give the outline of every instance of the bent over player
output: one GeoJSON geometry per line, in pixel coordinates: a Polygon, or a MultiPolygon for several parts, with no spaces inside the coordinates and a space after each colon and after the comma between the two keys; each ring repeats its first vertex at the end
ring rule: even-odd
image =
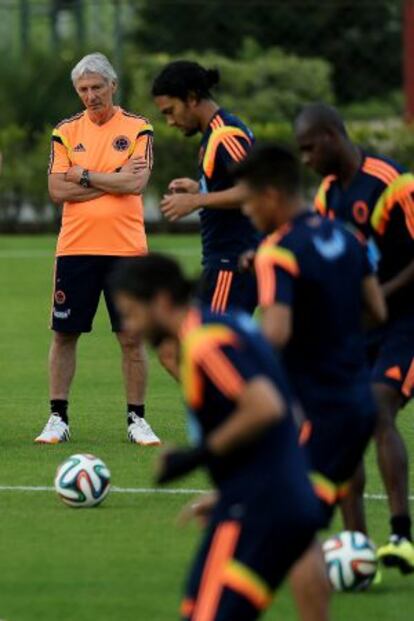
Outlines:
{"type": "MultiPolygon", "coordinates": [[[[373,432],[375,419],[375,410],[365,358],[362,316],[364,304],[379,321],[385,319],[385,304],[376,278],[372,272],[365,249],[355,236],[340,224],[326,220],[308,209],[301,194],[300,164],[293,154],[281,147],[269,145],[254,150],[236,170],[240,186],[245,194],[244,209],[258,229],[269,235],[256,252],[255,265],[264,333],[276,348],[283,348],[283,355],[292,386],[304,410],[305,419],[302,437],[310,453],[313,480],[317,494],[325,504],[328,523],[336,503],[344,497],[373,432]]],[[[345,525],[351,530],[364,530],[364,525],[349,522],[345,525]]]]}
{"type": "Polygon", "coordinates": [[[49,359],[50,391],[50,417],[43,431],[36,439],[37,443],[55,444],[69,439],[68,401],[70,388],[75,372],[77,342],[81,333],[90,332],[101,294],[104,295],[113,330],[116,334],[122,350],[122,367],[126,392],[128,437],[133,442],[144,445],[156,445],[160,442],[144,418],[144,402],[146,383],[147,365],[143,346],[124,332],[106,283],[108,275],[120,257],[141,255],[147,252],[142,195],[150,176],[153,158],[152,153],[153,129],[145,118],[131,114],[113,105],[113,97],[117,87],[117,76],[109,61],[102,54],[92,54],[83,58],[72,71],[73,84],[86,110],[62,122],[53,130],[49,173],[49,190],[52,200],[57,203],[64,203],[61,229],[57,243],[52,315],[53,336],[49,359]]]}
{"type": "Polygon", "coordinates": [[[315,533],[322,523],[322,512],[307,475],[304,455],[298,445],[296,428],[290,410],[290,396],[278,361],[250,318],[245,314],[230,316],[212,314],[207,310],[189,305],[190,288],[176,262],[161,256],[152,255],[128,261],[119,267],[113,279],[117,302],[126,325],[156,345],[164,336],[173,336],[181,341],[183,391],[188,408],[193,439],[196,444],[194,448],[169,450],[161,459],[158,480],[161,484],[179,478],[199,467],[207,468],[218,491],[217,501],[209,521],[206,534],[190,575],[182,608],[182,619],[186,621],[248,621],[257,619],[271,601],[273,593],[297,559],[306,552],[306,566],[297,576],[299,602],[302,618],[307,621],[326,621],[328,617],[329,588],[320,551],[313,542],[315,533]]]}
{"type": "Polygon", "coordinates": [[[188,179],[174,179],[168,187],[172,193],[165,196],[161,208],[166,217],[173,222],[195,211],[199,213],[201,226],[203,274],[200,295],[201,301],[214,312],[223,313],[231,306],[240,308],[249,313],[253,312],[256,306],[256,288],[253,276],[248,273],[241,274],[238,270],[238,257],[244,251],[257,245],[259,236],[248,220],[241,212],[239,191],[235,188],[229,170],[234,163],[243,160],[254,141],[253,133],[239,118],[218,106],[211,94],[211,90],[219,81],[219,71],[206,69],[194,62],[178,61],[166,66],[155,80],[152,89],[156,104],[166,119],[169,126],[175,127],[187,136],[202,133],[199,155],[199,181],[188,179]]]}
{"type": "Polygon", "coordinates": [[[414,396],[414,176],[397,163],[383,156],[375,156],[365,153],[350,140],[343,120],[335,109],[323,104],[312,104],[302,111],[295,123],[296,135],[304,163],[324,177],[315,201],[316,208],[321,214],[330,218],[337,218],[353,226],[369,244],[372,261],[377,265],[378,275],[389,310],[389,320],[381,330],[373,331],[369,336],[369,353],[371,360],[371,379],[378,404],[378,418],[375,435],[379,467],[388,497],[391,514],[391,535],[388,543],[379,549],[379,555],[386,566],[398,566],[403,573],[414,572],[414,548],[412,541],[408,478],[409,471],[406,447],[396,424],[397,413],[414,396]]]}

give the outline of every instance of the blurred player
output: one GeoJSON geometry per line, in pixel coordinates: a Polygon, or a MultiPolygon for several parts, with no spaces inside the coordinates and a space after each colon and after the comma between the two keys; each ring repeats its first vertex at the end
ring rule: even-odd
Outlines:
{"type": "Polygon", "coordinates": [[[258,236],[248,220],[241,212],[239,191],[234,186],[228,167],[244,158],[254,142],[253,134],[240,119],[221,108],[212,98],[211,90],[219,81],[219,71],[206,69],[194,62],[179,61],[168,64],[155,80],[152,89],[155,102],[170,126],[175,127],[186,136],[192,136],[200,132],[202,136],[199,157],[199,181],[188,179],[174,179],[168,188],[172,193],[165,196],[161,204],[161,210],[169,220],[175,221],[195,211],[199,212],[201,224],[203,273],[200,295],[202,302],[216,312],[224,312],[231,306],[240,308],[249,313],[254,311],[257,301],[255,281],[251,274],[238,272],[238,257],[244,251],[257,245],[258,236]]]}
{"type": "Polygon", "coordinates": [[[302,619],[308,621],[326,621],[328,617],[329,587],[319,547],[313,543],[315,533],[322,523],[322,512],[307,476],[304,455],[297,442],[297,433],[290,411],[290,398],[281,368],[271,349],[247,315],[221,316],[190,305],[190,286],[173,260],[157,255],[152,255],[125,262],[114,275],[115,296],[126,326],[132,331],[144,336],[155,346],[167,335],[181,340],[183,389],[195,448],[171,449],[161,457],[157,482],[165,483],[183,476],[200,467],[207,469],[218,491],[216,497],[203,502],[212,513],[208,523],[206,535],[191,572],[182,609],[182,619],[186,621],[247,621],[257,619],[270,603],[274,592],[297,559],[306,551],[306,562],[299,572],[294,569],[297,596],[302,619]]]}
{"type": "Polygon", "coordinates": [[[368,155],[351,142],[342,119],[335,109],[323,104],[313,104],[304,109],[295,122],[296,134],[304,163],[324,177],[316,199],[316,209],[323,215],[350,223],[368,241],[372,261],[378,265],[378,274],[389,309],[389,320],[384,329],[372,333],[370,347],[372,366],[371,378],[379,409],[376,437],[378,461],[382,477],[388,496],[391,513],[391,536],[388,544],[379,549],[379,555],[387,566],[398,566],[404,574],[414,572],[414,548],[412,544],[411,522],[408,495],[408,459],[405,445],[396,425],[398,411],[413,397],[414,382],[414,177],[402,167],[388,158],[368,155]]]}
{"type": "Polygon", "coordinates": [[[90,332],[102,292],[105,299],[112,326],[121,347],[123,373],[126,392],[128,437],[132,442],[144,445],[155,445],[161,443],[144,418],[144,404],[147,370],[145,352],[142,345],[123,331],[106,282],[108,275],[120,257],[140,255],[147,252],[142,200],[141,196],[151,175],[153,129],[146,119],[129,113],[114,105],[113,97],[117,87],[117,76],[107,58],[100,54],[92,54],[83,58],[72,71],[72,82],[86,110],[62,122],[53,130],[49,174],[49,190],[52,200],[59,204],[64,203],[61,228],[57,246],[53,298],[52,321],[53,336],[49,359],[50,391],[50,417],[42,432],[34,441],[45,444],[54,444],[69,440],[68,397],[75,371],[77,342],[81,333],[90,332]]]}
{"type": "MultiPolygon", "coordinates": [[[[316,492],[325,503],[328,524],[336,503],[347,494],[348,486],[363,455],[374,429],[375,407],[369,384],[369,375],[365,363],[364,341],[361,327],[363,304],[379,319],[385,318],[385,304],[377,281],[371,270],[365,249],[356,238],[341,225],[324,219],[307,208],[301,194],[300,164],[293,154],[284,148],[271,145],[254,149],[235,172],[244,195],[243,208],[258,229],[270,236],[260,245],[255,258],[255,265],[264,333],[276,348],[282,348],[290,381],[303,408],[306,419],[302,428],[302,441],[306,443],[311,457],[312,477],[316,492]]],[[[351,530],[364,530],[364,524],[349,523],[345,526],[351,530]]]]}

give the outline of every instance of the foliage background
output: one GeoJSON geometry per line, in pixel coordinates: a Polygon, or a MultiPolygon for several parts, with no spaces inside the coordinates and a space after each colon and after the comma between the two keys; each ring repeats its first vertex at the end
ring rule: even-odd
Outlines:
{"type": "Polygon", "coordinates": [[[150,192],[155,202],[172,177],[195,174],[197,140],[185,139],[167,127],[156,111],[149,95],[153,78],[164,64],[175,58],[194,58],[205,65],[219,68],[223,77],[215,95],[221,105],[242,116],[253,128],[259,140],[279,140],[292,143],[290,123],[301,105],[309,101],[324,100],[338,105],[349,122],[353,136],[371,150],[384,152],[414,167],[414,130],[403,125],[402,64],[402,1],[393,0],[235,0],[203,2],[197,0],[0,0],[0,50],[1,108],[0,145],[4,160],[0,183],[0,229],[17,231],[23,226],[28,206],[38,222],[56,221],[57,211],[50,209],[46,179],[50,131],[54,124],[78,111],[79,103],[70,82],[70,69],[84,53],[100,49],[112,59],[121,75],[120,103],[129,110],[147,115],[155,125],[156,162],[150,192]]]}

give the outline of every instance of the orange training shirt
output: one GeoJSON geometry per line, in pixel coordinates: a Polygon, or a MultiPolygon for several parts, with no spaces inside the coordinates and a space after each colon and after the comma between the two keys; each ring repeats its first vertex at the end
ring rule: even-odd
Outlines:
{"type": "MultiPolygon", "coordinates": [[[[152,144],[153,140],[153,128],[146,118],[126,113],[122,108],[117,108],[113,117],[106,124],[99,126],[91,121],[86,111],[80,113],[69,119],[63,121],[53,130],[49,170],[49,174],[64,173],[74,164],[94,172],[114,172],[125,164],[131,156],[145,157],[151,169],[153,160],[152,144]]],[[[57,246],[57,256],[74,255],[92,255],[133,256],[145,254],[147,250],[142,197],[135,195],[114,195],[106,194],[99,198],[80,203],[66,201],[63,208],[62,223],[57,246]]]]}

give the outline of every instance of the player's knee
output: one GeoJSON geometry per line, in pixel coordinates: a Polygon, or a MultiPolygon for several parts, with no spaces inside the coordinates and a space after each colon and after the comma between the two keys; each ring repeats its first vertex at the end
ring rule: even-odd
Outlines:
{"type": "Polygon", "coordinates": [[[124,356],[135,362],[145,362],[146,358],[145,350],[144,346],[140,340],[130,335],[122,333],[119,333],[117,336],[119,342],[124,356]]]}
{"type": "Polygon", "coordinates": [[[53,343],[56,347],[63,348],[73,347],[76,346],[77,341],[80,337],[80,333],[71,333],[53,332],[53,343]]]}
{"type": "Polygon", "coordinates": [[[157,352],[158,358],[160,363],[169,373],[175,377],[178,373],[178,346],[176,342],[172,340],[166,340],[158,347],[157,352]]]}

